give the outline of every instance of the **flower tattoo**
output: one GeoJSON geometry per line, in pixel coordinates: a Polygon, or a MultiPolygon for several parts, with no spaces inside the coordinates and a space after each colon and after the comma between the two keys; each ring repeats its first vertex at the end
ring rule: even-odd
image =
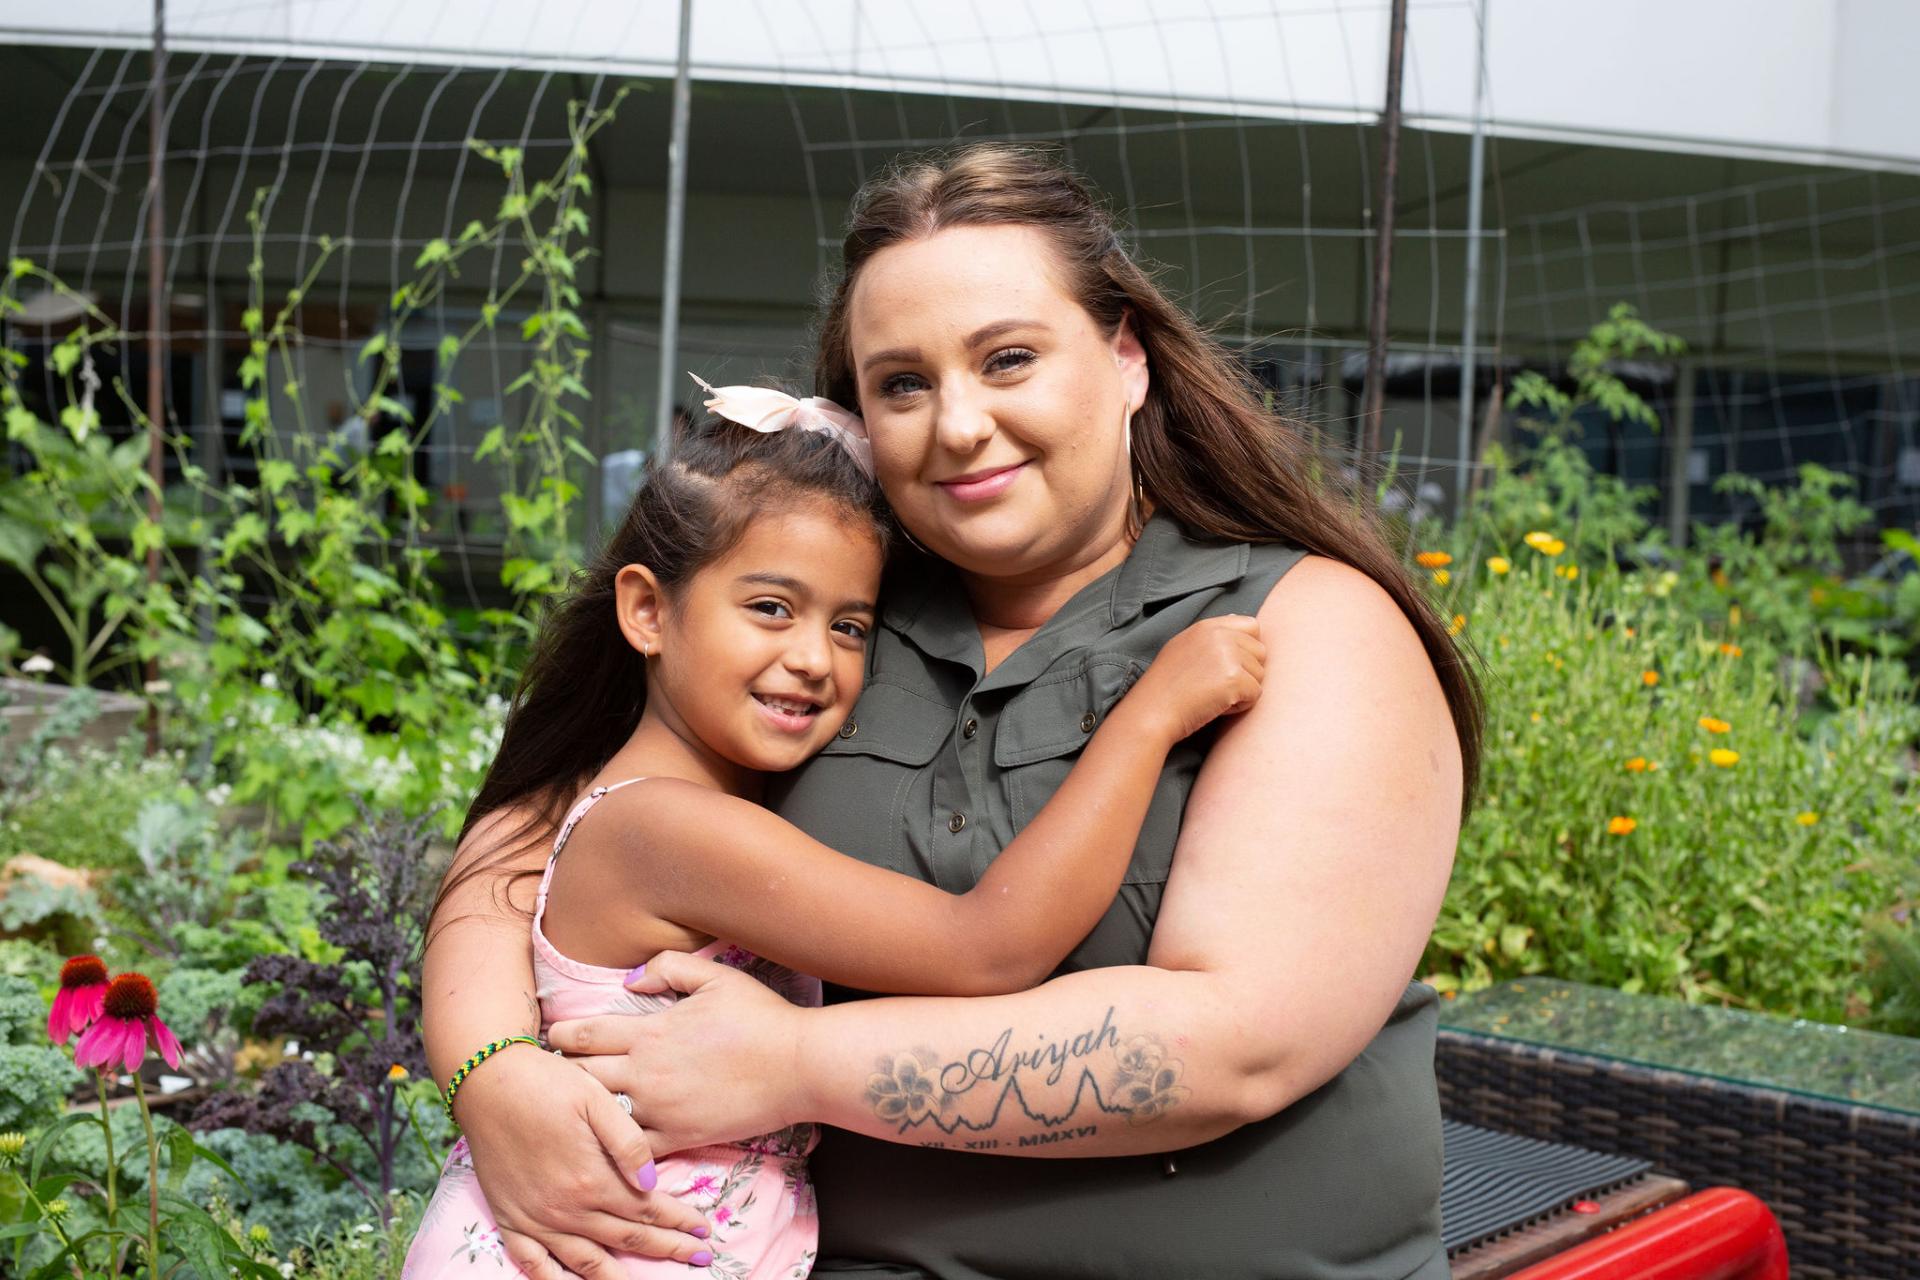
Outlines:
{"type": "Polygon", "coordinates": [[[914,1054],[901,1054],[869,1078],[865,1094],[877,1117],[891,1122],[917,1123],[939,1108],[939,1089],[914,1054]]]}
{"type": "Polygon", "coordinates": [[[1130,1126],[1146,1124],[1167,1113],[1186,1099],[1191,1092],[1179,1083],[1185,1065],[1180,1060],[1167,1060],[1163,1044],[1155,1036],[1139,1035],[1114,1048],[1116,1063],[1113,1088],[1115,1105],[1125,1113],[1130,1126]]]}

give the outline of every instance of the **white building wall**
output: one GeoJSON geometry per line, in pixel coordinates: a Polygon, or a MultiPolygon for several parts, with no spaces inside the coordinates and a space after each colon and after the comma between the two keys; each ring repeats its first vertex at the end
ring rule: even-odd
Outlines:
{"type": "MultiPolygon", "coordinates": [[[[1019,0],[696,0],[692,55],[696,77],[966,93],[1051,101],[1177,105],[1195,110],[1308,118],[1372,118],[1383,98],[1387,5],[1371,0],[1089,0],[1035,5],[1019,0]]],[[[1920,83],[1908,63],[1920,43],[1920,5],[1908,0],[1616,0],[1600,9],[1585,0],[1488,0],[1487,109],[1496,132],[1920,169],[1920,83]]],[[[461,0],[440,4],[397,4],[389,0],[174,0],[167,12],[174,47],[399,62],[549,65],[658,76],[672,73],[678,6],[675,0],[461,0]]],[[[1477,8],[1460,0],[1411,0],[1405,101],[1414,124],[1464,130],[1472,116],[1477,8]]],[[[48,6],[41,0],[0,0],[0,42],[144,45],[152,22],[148,0],[92,0],[85,6],[48,6]]]]}

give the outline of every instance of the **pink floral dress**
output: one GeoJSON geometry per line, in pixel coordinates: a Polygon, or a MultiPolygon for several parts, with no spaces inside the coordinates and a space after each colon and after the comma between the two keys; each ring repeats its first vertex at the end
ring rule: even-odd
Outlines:
{"type": "MultiPolygon", "coordinates": [[[[805,1159],[818,1139],[814,1125],[799,1125],[741,1143],[692,1148],[658,1160],[659,1186],[703,1212],[711,1226],[709,1274],[744,1280],[798,1280],[810,1274],[817,1249],[818,1221],[805,1159]]],[[[439,1277],[510,1277],[522,1274],[504,1254],[497,1227],[475,1177],[469,1148],[463,1137],[453,1146],[404,1264],[403,1280],[435,1280],[439,1277]]],[[[533,964],[541,1010],[542,1037],[555,1021],[614,1013],[645,1016],[673,1004],[678,994],[640,995],[624,989],[625,970],[589,965],[561,955],[544,936],[542,922],[555,862],[575,826],[604,794],[641,778],[591,790],[566,816],[541,883],[532,928],[533,964]]],[[[695,953],[748,972],[795,1004],[817,1007],[821,999],[820,983],[720,940],[695,953]]],[[[618,1254],[628,1277],[686,1277],[691,1271],[685,1263],[618,1254]]]]}

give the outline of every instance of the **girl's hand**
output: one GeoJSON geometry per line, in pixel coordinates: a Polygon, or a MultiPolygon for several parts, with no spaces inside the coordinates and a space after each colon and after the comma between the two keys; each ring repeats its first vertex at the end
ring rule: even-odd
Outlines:
{"type": "Polygon", "coordinates": [[[454,1108],[473,1154],[475,1173],[500,1230],[503,1245],[512,1261],[535,1280],[557,1280],[565,1271],[583,1277],[624,1275],[610,1250],[704,1266],[711,1258],[704,1217],[663,1190],[652,1190],[654,1152],[645,1133],[589,1075],[552,1054],[515,1047],[472,1074],[460,1087],[454,1108]]]}
{"type": "Polygon", "coordinates": [[[1267,652],[1255,617],[1230,615],[1196,621],[1164,645],[1147,670],[1115,709],[1129,719],[1142,719],[1170,745],[1194,734],[1218,717],[1248,710],[1260,696],[1267,652]]]}
{"type": "Polygon", "coordinates": [[[713,961],[671,951],[654,956],[627,988],[642,993],[682,992],[676,1005],[644,1017],[611,1016],[556,1022],[549,1028],[549,1040],[611,1090],[628,1092],[657,1154],[750,1138],[810,1118],[797,1090],[800,1076],[795,1059],[803,1012],[754,978],[713,961]]]}

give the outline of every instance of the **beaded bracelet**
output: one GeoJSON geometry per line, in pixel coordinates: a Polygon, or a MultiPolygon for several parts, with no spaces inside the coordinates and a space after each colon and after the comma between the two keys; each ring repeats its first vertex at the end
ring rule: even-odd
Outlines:
{"type": "Polygon", "coordinates": [[[475,1068],[498,1052],[513,1044],[523,1043],[539,1047],[538,1038],[528,1035],[515,1035],[496,1040],[485,1045],[463,1062],[453,1074],[444,1090],[443,1106],[449,1120],[457,1124],[453,1115],[453,1103],[457,1089],[475,1068]]]}

